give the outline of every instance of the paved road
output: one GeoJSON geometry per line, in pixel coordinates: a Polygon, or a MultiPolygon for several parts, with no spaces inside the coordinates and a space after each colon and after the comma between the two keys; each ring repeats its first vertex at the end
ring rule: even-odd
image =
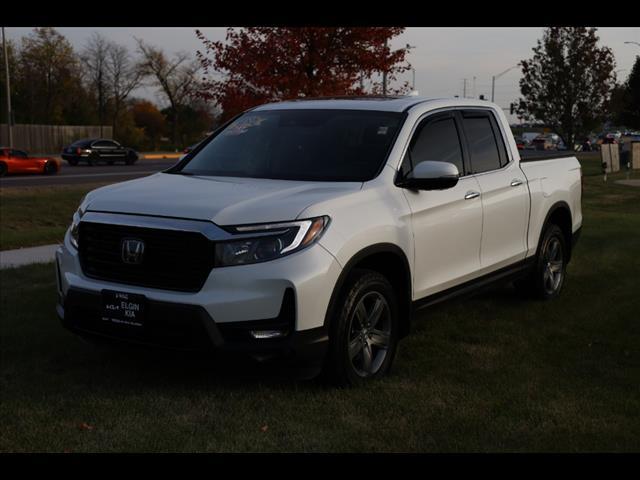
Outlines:
{"type": "Polygon", "coordinates": [[[100,182],[117,182],[148,175],[168,168],[177,162],[176,158],[170,159],[141,159],[133,165],[128,166],[123,164],[90,166],[83,164],[73,167],[64,162],[59,173],[55,175],[12,175],[0,178],[0,188],[33,186],[63,185],[100,182]]]}

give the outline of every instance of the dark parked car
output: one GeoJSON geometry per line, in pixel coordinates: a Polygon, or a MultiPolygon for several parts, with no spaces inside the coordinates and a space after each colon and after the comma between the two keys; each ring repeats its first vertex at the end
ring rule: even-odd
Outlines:
{"type": "Polygon", "coordinates": [[[118,161],[123,162],[128,165],[135,163],[139,158],[137,152],[130,148],[124,147],[114,140],[104,139],[83,139],[75,142],[64,149],[61,156],[71,165],[74,166],[83,161],[91,165],[101,162],[105,162],[110,165],[118,161]]]}

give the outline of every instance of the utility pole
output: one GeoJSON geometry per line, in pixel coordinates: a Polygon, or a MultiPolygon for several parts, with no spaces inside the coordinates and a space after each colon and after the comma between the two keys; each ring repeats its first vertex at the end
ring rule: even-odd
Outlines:
{"type": "Polygon", "coordinates": [[[495,94],[495,83],[496,75],[492,76],[492,82],[491,97],[491,101],[494,102],[495,94]]]}
{"type": "Polygon", "coordinates": [[[463,98],[467,98],[466,95],[466,88],[467,80],[465,77],[463,80],[463,98]]]}
{"type": "MultiPolygon", "coordinates": [[[[383,95],[387,95],[387,69],[386,64],[382,73],[382,83],[383,95]]],[[[386,40],[385,43],[385,56],[389,56],[387,54],[388,44],[388,40],[386,40]]]]}
{"type": "Polygon", "coordinates": [[[500,77],[507,73],[513,69],[518,67],[520,65],[515,65],[504,71],[496,75],[492,76],[492,86],[491,101],[494,102],[495,98],[495,80],[500,77]]]}
{"type": "Polygon", "coordinates": [[[6,92],[7,102],[7,123],[8,135],[9,147],[13,149],[12,122],[12,114],[11,105],[10,86],[9,69],[8,56],[8,52],[6,44],[5,33],[5,29],[6,28],[2,27],[3,53],[4,51],[5,69],[6,92]]]}

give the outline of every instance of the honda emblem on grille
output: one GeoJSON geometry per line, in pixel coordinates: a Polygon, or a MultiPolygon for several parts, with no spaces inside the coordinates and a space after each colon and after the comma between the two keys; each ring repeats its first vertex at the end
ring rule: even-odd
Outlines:
{"type": "Polygon", "coordinates": [[[122,239],[122,245],[121,256],[124,263],[131,264],[138,264],[142,263],[144,253],[145,245],[142,240],[134,239],[122,239]]]}

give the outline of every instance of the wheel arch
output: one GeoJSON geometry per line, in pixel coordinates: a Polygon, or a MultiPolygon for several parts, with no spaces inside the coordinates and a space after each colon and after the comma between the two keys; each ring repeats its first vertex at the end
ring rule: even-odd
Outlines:
{"type": "Polygon", "coordinates": [[[541,246],[541,238],[549,224],[556,224],[562,231],[565,239],[565,243],[568,253],[567,263],[571,260],[572,246],[572,216],[570,206],[564,201],[558,201],[551,206],[546,214],[540,234],[540,238],[538,242],[537,250],[537,254],[539,254],[541,246]]]}
{"type": "Polygon", "coordinates": [[[59,169],[59,167],[58,163],[54,160],[49,159],[44,161],[43,167],[42,167],[44,172],[46,173],[48,167],[51,165],[53,166],[53,173],[57,173],[59,169]]]}
{"type": "Polygon", "coordinates": [[[367,269],[379,272],[388,278],[398,297],[400,329],[399,333],[400,339],[410,332],[411,316],[411,294],[412,290],[411,273],[409,262],[403,250],[397,245],[390,243],[377,243],[369,246],[359,251],[350,258],[343,268],[333,289],[325,316],[324,325],[329,331],[330,322],[334,315],[336,306],[342,295],[344,286],[355,269],[367,269]]]}

